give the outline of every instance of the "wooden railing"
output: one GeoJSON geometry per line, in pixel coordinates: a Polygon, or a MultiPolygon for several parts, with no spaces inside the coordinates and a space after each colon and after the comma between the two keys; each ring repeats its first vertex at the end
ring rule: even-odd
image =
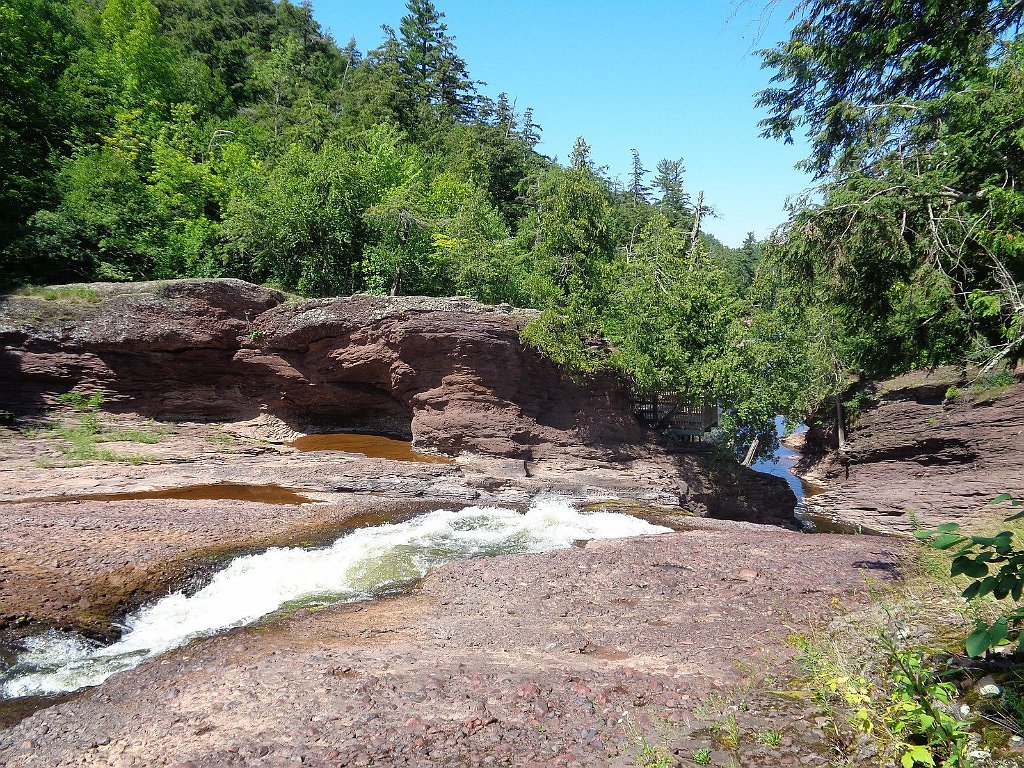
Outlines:
{"type": "Polygon", "coordinates": [[[690,442],[703,441],[711,431],[719,426],[720,418],[720,408],[715,404],[694,404],[680,401],[678,394],[673,392],[664,392],[644,393],[634,392],[631,397],[634,411],[643,422],[652,428],[668,432],[690,442]]]}

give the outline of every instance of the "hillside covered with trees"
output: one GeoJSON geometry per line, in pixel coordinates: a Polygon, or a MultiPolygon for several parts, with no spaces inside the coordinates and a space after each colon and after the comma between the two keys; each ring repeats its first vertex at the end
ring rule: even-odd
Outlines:
{"type": "Polygon", "coordinates": [[[760,95],[766,136],[787,140],[804,131],[813,139],[806,165],[819,181],[767,244],[749,237],[740,249],[730,249],[700,230],[714,203],[687,186],[683,159],[662,158],[651,172],[634,149],[628,182],[611,180],[580,137],[563,165],[539,153],[540,125],[508,95],[484,96],[441,13],[429,0],[408,0],[407,11],[374,50],[339,44],[320,28],[309,5],[273,0],[2,0],[0,127],[0,278],[5,289],[67,282],[232,276],[312,297],[353,293],[455,295],[543,310],[526,338],[581,374],[614,366],[640,389],[677,390],[685,400],[726,402],[727,439],[738,449],[759,434],[773,444],[773,414],[800,415],[847,390],[851,380],[944,363],[976,363],[990,370],[1019,358],[1024,337],[1021,169],[1024,65],[1016,31],[1024,6],[1012,2],[895,4],[821,0],[800,4],[791,39],[762,53],[775,83],[760,95]]]}
{"type": "Polygon", "coordinates": [[[651,172],[635,150],[628,184],[615,181],[593,162],[586,140],[579,137],[564,166],[537,152],[541,128],[503,92],[495,99],[482,95],[439,11],[429,0],[409,0],[406,14],[379,47],[363,53],[353,41],[342,48],[319,27],[309,6],[269,0],[157,0],[3,0],[3,80],[8,83],[0,145],[4,216],[0,237],[6,287],[86,281],[232,276],[314,297],[355,293],[459,295],[545,310],[529,338],[558,360],[584,373],[610,364],[627,373],[640,388],[677,389],[690,399],[727,399],[735,404],[733,424],[764,425],[786,400],[749,390],[758,377],[736,358],[748,358],[745,297],[761,248],[751,235],[741,249],[729,249],[700,229],[712,208],[686,186],[683,159],[662,159],[651,172]]]}

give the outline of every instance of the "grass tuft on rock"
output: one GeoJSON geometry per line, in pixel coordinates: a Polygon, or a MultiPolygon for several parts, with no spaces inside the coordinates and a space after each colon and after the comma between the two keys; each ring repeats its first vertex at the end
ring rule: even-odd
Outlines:
{"type": "Polygon", "coordinates": [[[99,303],[103,301],[101,294],[88,286],[71,285],[67,286],[26,286],[17,290],[14,295],[35,297],[50,301],[58,300],[65,301],[93,303],[99,303]]]}
{"type": "MultiPolygon", "coordinates": [[[[110,428],[102,418],[101,406],[106,395],[102,390],[88,395],[73,391],[61,395],[58,400],[72,409],[71,419],[61,420],[50,418],[42,425],[25,430],[23,434],[33,439],[56,438],[58,442],[55,448],[64,459],[71,462],[102,461],[126,463],[136,465],[156,460],[152,456],[141,454],[125,454],[101,447],[100,443],[129,442],[152,444],[160,442],[169,432],[166,428],[158,426],[150,431],[110,428]]],[[[36,462],[39,467],[58,466],[51,458],[43,457],[36,462]]]]}

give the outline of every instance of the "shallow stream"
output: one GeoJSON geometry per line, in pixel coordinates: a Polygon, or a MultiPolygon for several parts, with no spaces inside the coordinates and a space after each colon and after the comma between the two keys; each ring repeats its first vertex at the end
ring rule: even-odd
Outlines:
{"type": "MultiPolygon", "coordinates": [[[[879,532],[850,524],[813,511],[807,504],[807,499],[824,491],[818,487],[805,481],[794,473],[795,466],[800,458],[800,454],[780,442],[772,457],[754,462],[752,470],[784,478],[797,497],[797,506],[794,513],[804,530],[809,533],[830,533],[880,535],[879,532]]],[[[781,439],[785,434],[785,421],[783,417],[776,417],[777,436],[781,439]]],[[[800,425],[793,434],[800,434],[808,429],[806,425],[800,425]]]]}
{"type": "Polygon", "coordinates": [[[146,659],[225,629],[247,625],[280,609],[365,600],[409,587],[434,567],[463,558],[544,551],[569,547],[582,540],[605,539],[662,533],[670,530],[627,515],[608,512],[580,512],[560,498],[537,499],[525,514],[504,508],[474,506],[455,511],[440,509],[404,521],[362,528],[340,537],[332,546],[317,549],[279,548],[235,559],[196,594],[173,593],[126,617],[122,639],[104,647],[72,633],[47,632],[32,639],[7,669],[0,670],[0,694],[5,698],[56,694],[102,683],[109,675],[134,667],[146,659]]]}

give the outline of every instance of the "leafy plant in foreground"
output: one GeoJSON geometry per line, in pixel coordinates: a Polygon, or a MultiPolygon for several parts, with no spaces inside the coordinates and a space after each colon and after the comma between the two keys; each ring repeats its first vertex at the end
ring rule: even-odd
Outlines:
{"type": "MultiPolygon", "coordinates": [[[[990,595],[997,600],[1013,599],[1014,609],[991,623],[977,620],[975,628],[966,641],[966,649],[970,657],[982,656],[986,651],[1017,635],[1024,620],[1024,608],[1019,605],[1024,593],[1024,551],[1015,544],[1013,531],[1004,530],[993,536],[966,536],[961,534],[959,523],[948,523],[927,531],[919,531],[914,534],[935,549],[946,550],[959,547],[950,566],[950,576],[964,575],[972,580],[962,592],[963,597],[970,600],[990,595]]],[[[1024,507],[1024,501],[1004,492],[990,503],[994,504],[1009,502],[1012,507],[1024,507]]],[[[1005,523],[1024,519],[1024,510],[1004,518],[1005,523]]]]}
{"type": "Polygon", "coordinates": [[[958,692],[954,683],[941,680],[926,662],[924,650],[918,648],[900,649],[890,644],[886,649],[892,670],[887,681],[889,689],[888,704],[884,713],[885,723],[896,741],[901,743],[901,767],[908,768],[918,765],[934,766],[941,757],[943,766],[963,766],[968,734],[967,723],[949,714],[958,692]]]}
{"type": "MultiPolygon", "coordinates": [[[[834,641],[827,643],[796,634],[787,641],[799,651],[798,660],[816,705],[829,722],[830,742],[842,753],[858,741],[842,728],[843,721],[855,727],[858,733],[873,740],[882,764],[913,768],[919,766],[967,767],[969,723],[956,717],[952,706],[957,694],[956,686],[931,667],[927,650],[921,647],[902,647],[884,629],[876,635],[877,664],[873,674],[854,672],[864,665],[844,658],[840,647],[834,641]]],[[[895,620],[886,604],[881,604],[891,623],[895,620]]]]}

